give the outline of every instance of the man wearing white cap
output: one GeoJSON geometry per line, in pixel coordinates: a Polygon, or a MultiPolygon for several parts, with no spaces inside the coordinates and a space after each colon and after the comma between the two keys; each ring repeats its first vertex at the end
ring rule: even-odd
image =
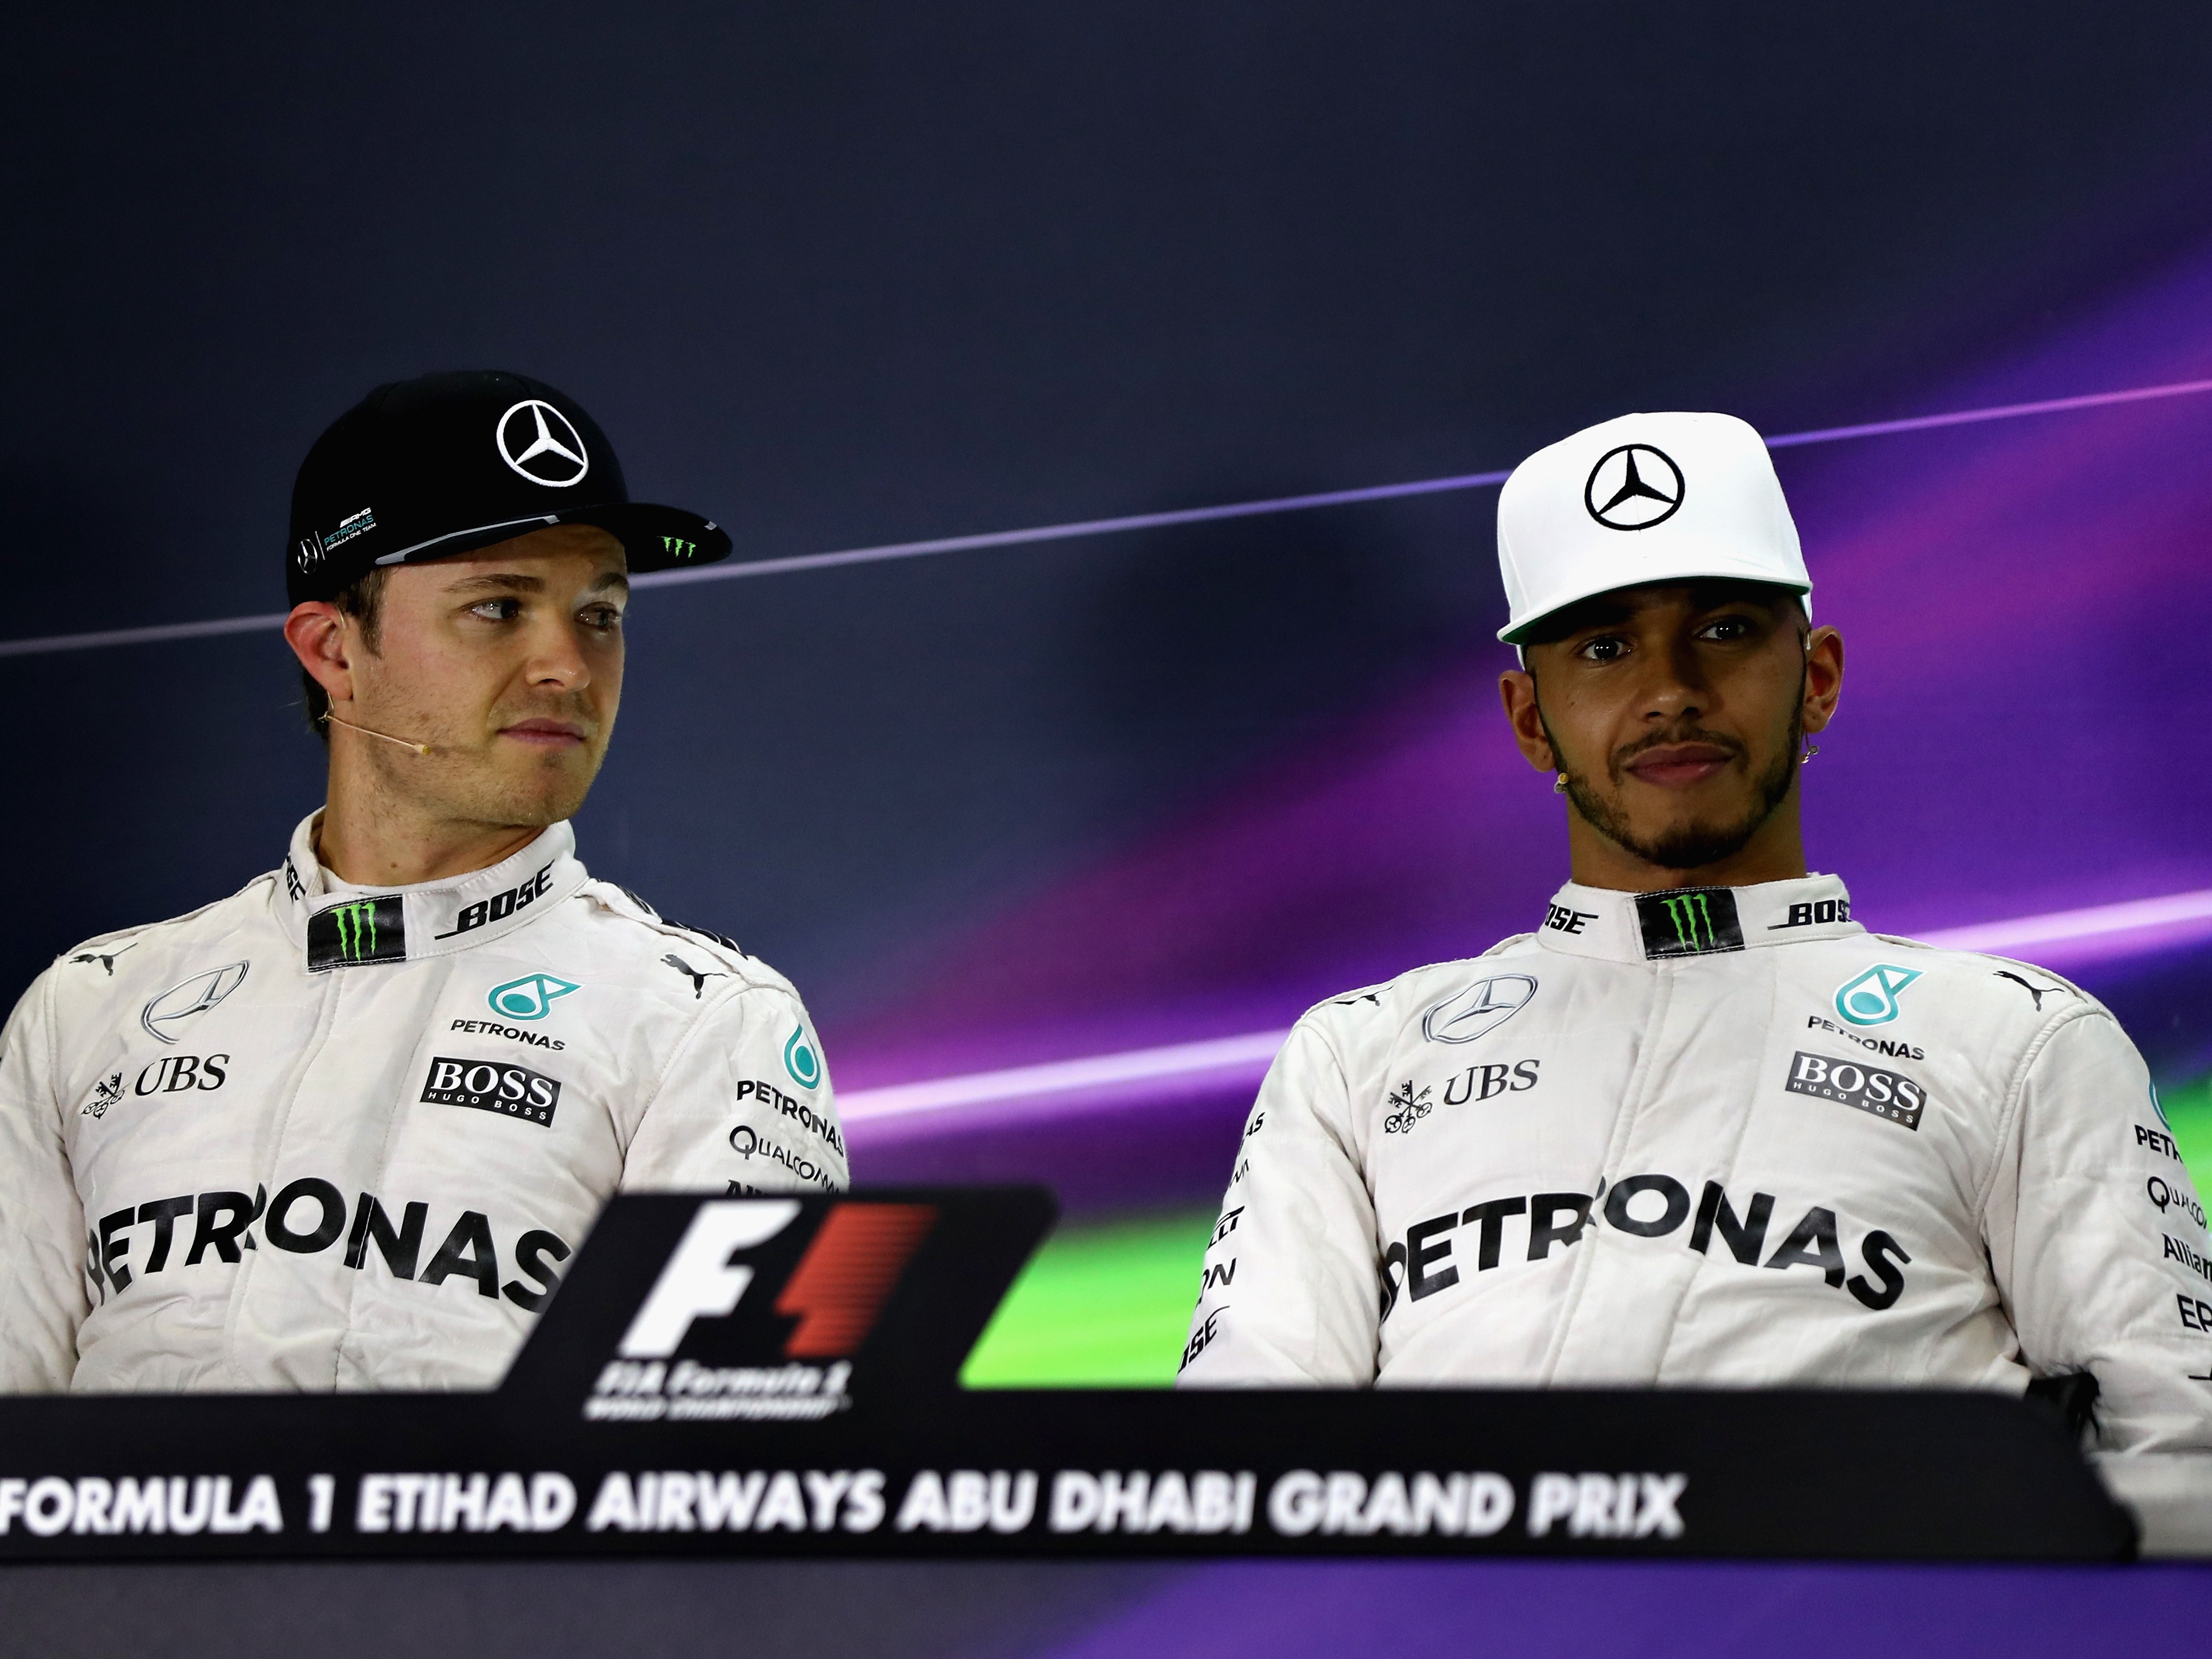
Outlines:
{"type": "Polygon", "coordinates": [[[2073,984],[2024,964],[1867,933],[1838,878],[1806,872],[1799,818],[1801,765],[1837,708],[1844,654],[1835,629],[1811,626],[1799,539],[1761,439],[1734,416],[1677,413],[1622,416],[1537,452],[1507,480],[1499,504],[1499,555],[1522,668],[1502,677],[1504,706],[1522,753],[1565,794],[1571,874],[1531,933],[1320,1005],[1298,1022],[1260,1091],[1212,1240],[1182,1373],[1185,1385],[1942,1385],[2050,1392],[2077,1409],[2094,1398],[2099,1444],[2122,1450],[2212,1449],[2212,1283],[2203,1215],[2138,1054],[2106,1010],[2073,984]]]}

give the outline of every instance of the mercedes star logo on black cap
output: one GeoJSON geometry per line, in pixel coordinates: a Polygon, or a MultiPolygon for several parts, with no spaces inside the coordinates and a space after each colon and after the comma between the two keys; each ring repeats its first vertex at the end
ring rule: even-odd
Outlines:
{"type": "Polygon", "coordinates": [[[1585,487],[1585,506],[1593,520],[1609,529],[1638,531],[1663,522],[1678,510],[1686,490],[1681,471],[1666,453],[1646,444],[1628,444],[1609,450],[1593,467],[1585,487]]]}
{"type": "Polygon", "coordinates": [[[580,483],[590,470],[585,443],[563,414],[544,400],[532,398],[516,403],[501,416],[495,432],[500,453],[508,466],[532,482],[561,489],[580,483]]]}
{"type": "Polygon", "coordinates": [[[631,574],[704,565],[727,556],[731,538],[712,520],[681,508],[630,501],[619,459],[591,415],[572,398],[544,382],[501,369],[433,373],[379,386],[330,426],[311,448],[294,483],[286,577],[291,603],[332,599],[373,569],[455,556],[517,539],[556,525],[585,525],[604,529],[622,543],[631,574]]]}

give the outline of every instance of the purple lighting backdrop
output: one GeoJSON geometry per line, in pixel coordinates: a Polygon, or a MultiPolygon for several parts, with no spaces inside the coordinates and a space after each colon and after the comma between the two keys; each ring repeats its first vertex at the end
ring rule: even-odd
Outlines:
{"type": "MultiPolygon", "coordinates": [[[[1869,926],[1908,934],[2212,887],[2212,846],[2202,830],[2212,795],[2187,739],[2212,707],[2182,630],[2212,596],[2203,526],[2212,521],[2212,398],[2199,395],[1783,450],[1776,457],[1808,550],[1817,619],[1839,626],[1849,647],[1844,703],[1806,779],[1809,851],[1814,867],[1841,872],[1869,926]]],[[[1158,1196],[1187,1161],[1227,1157],[1218,1127],[1249,1096],[1256,1065],[1097,1089],[1042,1107],[1021,1102],[869,1121],[861,1091],[915,1080],[1282,1029],[1314,1000],[1426,962],[1472,954],[1531,924],[1565,871],[1559,803],[1510,745],[1493,686],[1510,653],[1482,635],[1443,672],[1258,775],[1232,779],[1188,816],[943,940],[927,978],[829,1034],[842,1090],[856,1094],[855,1157],[863,1177],[1033,1174],[1060,1182],[1074,1205],[1158,1196]]],[[[1904,390],[1897,413],[1982,407],[2212,374],[2212,251],[1960,383],[1904,390]]],[[[2185,1016],[2212,964],[2189,936],[2145,934],[2140,943],[2028,951],[2112,999],[2164,1079],[2191,1078],[2212,1063],[2211,1028],[2185,1016]]],[[[1374,510],[1446,515],[1471,560],[1489,560],[1492,490],[1374,510]]]]}

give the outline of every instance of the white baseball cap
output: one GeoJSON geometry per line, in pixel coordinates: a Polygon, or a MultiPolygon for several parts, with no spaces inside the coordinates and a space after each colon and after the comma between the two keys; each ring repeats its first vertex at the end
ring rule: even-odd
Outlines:
{"type": "Polygon", "coordinates": [[[1784,586],[1806,596],[1811,588],[1797,532],[1763,439],[1747,422],[1723,413],[1630,414],[1584,429],[1528,456],[1504,482],[1498,504],[1498,553],[1510,616],[1498,638],[1518,645],[1543,618],[1584,599],[1624,587],[1701,578],[1735,579],[1784,586]]]}

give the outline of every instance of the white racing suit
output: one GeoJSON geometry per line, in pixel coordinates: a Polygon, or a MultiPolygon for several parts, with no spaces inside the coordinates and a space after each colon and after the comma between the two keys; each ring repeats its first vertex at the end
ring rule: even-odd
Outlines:
{"type": "Polygon", "coordinates": [[[1186,1385],[1948,1385],[2022,1391],[2033,1377],[2087,1370],[2100,1386],[2100,1443],[2112,1449],[2179,1450],[2212,1448],[2212,1294],[2203,1214],[2139,1055],[2107,1010],[2073,985],[2025,964],[1866,933],[1838,880],[1817,875],[1786,883],[1641,895],[1566,885],[1538,933],[1316,1006],[1294,1029],[1258,1095],[1211,1246],[1180,1380],[1186,1385]]]}
{"type": "Polygon", "coordinates": [[[818,1043],[790,983],[726,940],[665,921],[634,896],[587,876],[564,823],[497,866],[458,878],[392,890],[345,887],[317,863],[312,817],[296,831],[283,866],[191,915],[97,939],[57,960],[16,1006],[0,1055],[0,1391],[468,1388],[495,1384],[605,1200],[617,1189],[772,1190],[843,1186],[847,1161],[818,1043]]]}

